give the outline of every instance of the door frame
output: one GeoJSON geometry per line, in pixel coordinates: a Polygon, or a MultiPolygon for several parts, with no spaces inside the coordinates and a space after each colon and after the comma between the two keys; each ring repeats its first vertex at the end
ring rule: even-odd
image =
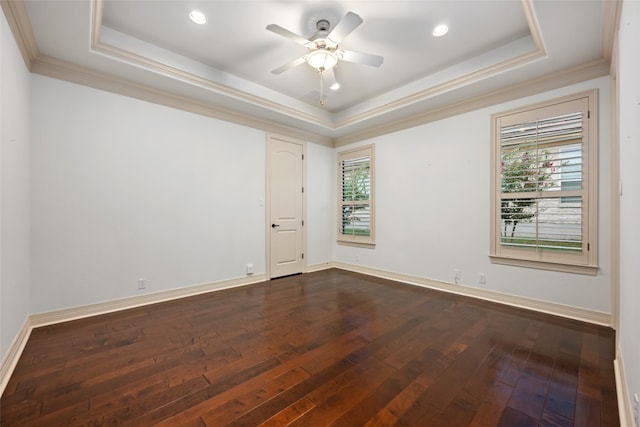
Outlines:
{"type": "Polygon", "coordinates": [[[271,240],[272,236],[271,229],[271,165],[270,146],[272,140],[301,145],[303,157],[302,162],[302,183],[304,190],[302,196],[302,219],[303,223],[302,230],[302,247],[304,256],[303,258],[302,273],[306,273],[308,264],[307,249],[307,186],[307,170],[306,166],[307,156],[307,142],[305,141],[290,137],[271,133],[266,133],[265,148],[265,226],[265,275],[267,280],[271,280],[271,240]]]}

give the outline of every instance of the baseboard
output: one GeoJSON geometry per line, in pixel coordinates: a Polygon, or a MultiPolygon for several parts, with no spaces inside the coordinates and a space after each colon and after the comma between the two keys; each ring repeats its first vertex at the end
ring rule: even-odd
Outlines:
{"type": "Polygon", "coordinates": [[[307,266],[306,271],[308,273],[325,270],[327,269],[334,268],[334,262],[328,261],[329,262],[325,262],[317,264],[309,265],[307,266]]]}
{"type": "Polygon", "coordinates": [[[39,327],[117,311],[158,303],[201,294],[219,290],[243,286],[264,281],[266,280],[264,273],[244,277],[191,286],[141,295],[65,309],[31,315],[30,319],[33,327],[39,327]]]}
{"type": "Polygon", "coordinates": [[[33,328],[30,318],[28,316],[21,329],[14,339],[5,357],[0,365],[0,396],[2,395],[16,366],[30,335],[33,328]]]}
{"type": "Polygon", "coordinates": [[[616,358],[614,361],[614,367],[618,405],[620,420],[620,427],[634,427],[635,423],[633,415],[632,403],[631,402],[631,397],[628,392],[628,388],[622,355],[617,348],[616,354],[616,358]]]}
{"type": "Polygon", "coordinates": [[[611,314],[570,306],[508,294],[461,285],[415,276],[340,262],[331,262],[331,267],[337,268],[410,284],[457,294],[536,311],[599,325],[611,327],[611,314]]]}

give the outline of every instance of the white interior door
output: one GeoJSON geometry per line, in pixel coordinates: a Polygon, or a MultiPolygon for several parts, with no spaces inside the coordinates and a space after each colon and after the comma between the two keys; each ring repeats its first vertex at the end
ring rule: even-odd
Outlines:
{"type": "Polygon", "coordinates": [[[303,165],[304,143],[273,136],[269,136],[267,140],[267,151],[268,159],[267,170],[268,200],[267,223],[269,277],[274,278],[304,272],[306,265],[304,257],[304,172],[303,165]]]}

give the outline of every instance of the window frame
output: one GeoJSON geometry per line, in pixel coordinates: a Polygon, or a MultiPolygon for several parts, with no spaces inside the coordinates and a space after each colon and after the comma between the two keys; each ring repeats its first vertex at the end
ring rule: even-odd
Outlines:
{"type": "Polygon", "coordinates": [[[372,144],[336,153],[337,154],[337,240],[338,244],[366,247],[375,247],[375,146],[372,144]],[[345,203],[342,196],[343,187],[342,184],[343,177],[342,172],[342,162],[362,157],[369,157],[370,161],[369,172],[369,201],[358,200],[358,204],[367,204],[369,207],[370,220],[369,218],[370,228],[369,236],[353,234],[344,234],[342,231],[342,221],[343,207],[352,203],[345,203]]]}
{"type": "MultiPolygon", "coordinates": [[[[490,251],[489,257],[492,263],[590,275],[596,275],[598,269],[598,109],[598,90],[588,91],[491,115],[491,204],[490,251]],[[582,199],[581,222],[582,251],[578,254],[534,248],[517,248],[501,244],[501,163],[502,159],[501,128],[538,119],[555,117],[559,111],[564,111],[570,103],[580,103],[583,114],[583,129],[582,150],[583,174],[581,195],[582,199]]],[[[550,192],[539,191],[537,197],[548,196],[550,192]]]]}

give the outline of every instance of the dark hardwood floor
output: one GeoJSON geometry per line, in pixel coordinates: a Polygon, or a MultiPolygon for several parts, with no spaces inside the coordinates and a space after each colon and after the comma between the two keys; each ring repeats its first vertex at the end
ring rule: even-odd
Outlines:
{"type": "Polygon", "coordinates": [[[34,330],[1,400],[1,426],[151,426],[259,426],[615,426],[619,425],[613,368],[614,334],[611,329],[334,269],[38,328],[34,330]]]}

